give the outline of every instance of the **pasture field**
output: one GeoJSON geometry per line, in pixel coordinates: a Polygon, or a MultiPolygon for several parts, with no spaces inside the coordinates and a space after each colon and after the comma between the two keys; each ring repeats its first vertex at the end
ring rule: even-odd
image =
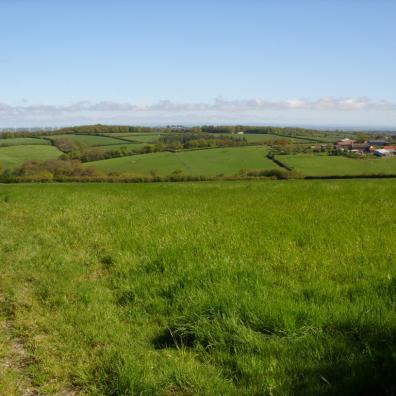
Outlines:
{"type": "Polygon", "coordinates": [[[382,158],[350,158],[343,156],[335,156],[308,154],[299,154],[295,155],[280,155],[276,157],[294,170],[302,172],[306,176],[332,176],[337,175],[341,176],[350,175],[390,174],[396,174],[396,157],[382,158]]]}
{"type": "Polygon", "coordinates": [[[94,135],[86,135],[68,134],[63,135],[59,135],[49,136],[49,138],[53,140],[62,139],[66,139],[73,140],[82,144],[89,146],[103,146],[115,144],[121,144],[123,140],[111,137],[102,136],[94,135]]]}
{"type": "Polygon", "coordinates": [[[220,148],[179,152],[174,153],[170,152],[162,152],[118,158],[87,163],[86,166],[93,166],[98,169],[105,171],[129,172],[138,175],[149,175],[152,170],[155,170],[159,175],[164,176],[169,175],[176,170],[180,170],[187,175],[197,175],[214,176],[219,174],[230,175],[236,175],[242,168],[251,169],[273,169],[278,167],[273,162],[266,158],[267,148],[259,147],[237,147],[233,148],[220,148]]]}
{"type": "Polygon", "coordinates": [[[242,135],[232,135],[235,136],[239,136],[243,137],[250,143],[270,142],[274,140],[280,140],[285,139],[290,141],[294,143],[305,143],[310,142],[304,139],[296,138],[285,136],[269,134],[246,134],[242,135]]]}
{"type": "Polygon", "coordinates": [[[392,180],[296,180],[292,181],[172,183],[124,185],[110,184],[0,185],[0,394],[88,395],[394,395],[396,391],[396,272],[394,236],[396,232],[396,182],[392,180]]]}
{"type": "Polygon", "coordinates": [[[215,133],[211,133],[209,134],[217,137],[222,136],[238,138],[245,138],[248,143],[262,143],[271,142],[275,140],[283,140],[285,139],[291,141],[289,142],[298,143],[310,143],[310,141],[303,140],[299,138],[294,138],[292,137],[273,134],[247,134],[247,133],[242,135],[234,134],[215,133]]]}
{"type": "Polygon", "coordinates": [[[127,133],[123,134],[115,134],[115,136],[120,137],[126,140],[135,141],[145,143],[149,143],[157,141],[163,134],[158,133],[152,134],[154,133],[146,133],[142,134],[134,133],[125,134],[127,133]]]}
{"type": "Polygon", "coordinates": [[[346,137],[346,135],[341,135],[334,133],[329,134],[323,133],[322,134],[312,135],[313,136],[307,135],[296,135],[295,138],[297,142],[300,141],[305,140],[310,142],[315,145],[315,141],[318,143],[333,143],[346,137]]]}
{"type": "Polygon", "coordinates": [[[35,138],[29,138],[25,137],[27,138],[14,138],[0,139],[0,147],[10,146],[23,145],[49,145],[50,143],[49,141],[45,139],[35,138]]]}
{"type": "Polygon", "coordinates": [[[24,161],[33,160],[38,160],[42,161],[46,160],[57,159],[62,153],[55,147],[47,145],[16,145],[18,146],[0,147],[0,165],[6,168],[13,168],[22,165],[24,161]]]}
{"type": "Polygon", "coordinates": [[[148,145],[144,143],[136,143],[124,141],[122,144],[122,142],[119,144],[115,144],[104,146],[99,146],[96,148],[107,151],[108,150],[112,150],[120,148],[125,147],[129,150],[142,148],[143,147],[148,145]]]}

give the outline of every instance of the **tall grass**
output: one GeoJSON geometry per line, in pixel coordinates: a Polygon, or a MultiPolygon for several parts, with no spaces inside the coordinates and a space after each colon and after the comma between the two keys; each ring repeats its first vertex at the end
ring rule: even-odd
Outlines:
{"type": "MultiPolygon", "coordinates": [[[[224,182],[138,185],[32,185],[0,186],[0,289],[4,295],[0,311],[2,319],[13,322],[16,337],[22,340],[31,358],[28,363],[18,374],[30,380],[41,394],[53,394],[72,389],[79,394],[111,395],[156,394],[160,395],[217,394],[243,395],[394,394],[396,390],[394,371],[396,366],[395,253],[396,183],[391,180],[296,181],[279,182],[224,182]]],[[[10,386],[10,380],[0,380],[3,387],[10,386]]]]}

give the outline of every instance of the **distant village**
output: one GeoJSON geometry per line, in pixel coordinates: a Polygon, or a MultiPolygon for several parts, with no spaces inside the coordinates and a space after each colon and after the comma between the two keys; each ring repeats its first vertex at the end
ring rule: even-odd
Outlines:
{"type": "Polygon", "coordinates": [[[380,157],[385,157],[392,156],[396,155],[396,145],[389,145],[389,142],[385,140],[371,140],[363,143],[352,140],[348,138],[344,138],[334,144],[334,149],[338,151],[347,152],[354,154],[362,155],[369,154],[373,154],[380,157]]]}

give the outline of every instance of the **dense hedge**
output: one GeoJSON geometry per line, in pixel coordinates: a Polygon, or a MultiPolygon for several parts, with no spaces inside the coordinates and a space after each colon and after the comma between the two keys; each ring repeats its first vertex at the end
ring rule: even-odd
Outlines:
{"type": "Polygon", "coordinates": [[[271,152],[269,152],[267,156],[267,158],[271,160],[276,164],[282,168],[286,169],[288,171],[293,171],[293,169],[281,161],[277,159],[273,153],[271,152]]]}
{"type": "Polygon", "coordinates": [[[396,174],[387,174],[379,173],[377,174],[371,174],[351,175],[337,175],[309,176],[305,176],[304,179],[337,179],[357,179],[363,178],[361,179],[370,178],[396,178],[396,174]]]}

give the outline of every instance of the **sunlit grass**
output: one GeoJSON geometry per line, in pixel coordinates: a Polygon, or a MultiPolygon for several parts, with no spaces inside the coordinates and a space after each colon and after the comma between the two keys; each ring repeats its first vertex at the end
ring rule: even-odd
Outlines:
{"type": "Polygon", "coordinates": [[[258,394],[391,394],[396,391],[394,375],[396,347],[395,274],[396,184],[393,180],[231,182],[134,185],[32,185],[0,186],[0,288],[6,298],[1,304],[3,316],[12,322],[32,358],[23,372],[43,394],[55,394],[67,389],[94,395],[159,394],[258,394]]]}
{"type": "Polygon", "coordinates": [[[350,158],[343,156],[330,156],[326,154],[321,155],[313,154],[299,154],[295,155],[280,155],[277,158],[295,170],[301,172],[307,176],[328,176],[363,175],[386,174],[396,174],[396,157],[382,158],[375,157],[355,158],[350,158]]]}

